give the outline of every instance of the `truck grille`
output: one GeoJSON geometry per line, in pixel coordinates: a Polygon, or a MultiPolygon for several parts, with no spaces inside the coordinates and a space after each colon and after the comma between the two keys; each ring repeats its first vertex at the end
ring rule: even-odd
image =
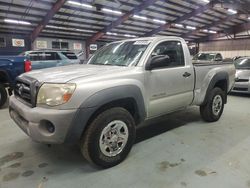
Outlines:
{"type": "Polygon", "coordinates": [[[31,104],[32,100],[31,102],[31,95],[30,84],[28,83],[26,83],[18,81],[16,83],[15,91],[15,95],[23,100],[28,103],[31,104]]]}
{"type": "Polygon", "coordinates": [[[248,88],[244,88],[234,87],[233,90],[238,91],[248,91],[248,88]]]}
{"type": "Polygon", "coordinates": [[[19,99],[26,104],[31,107],[35,107],[36,105],[36,96],[39,86],[38,82],[35,80],[30,78],[22,77],[18,77],[16,81],[14,92],[15,96],[19,99]]]}
{"type": "Polygon", "coordinates": [[[235,82],[248,82],[250,80],[248,79],[243,79],[237,78],[236,77],[235,82]]]}

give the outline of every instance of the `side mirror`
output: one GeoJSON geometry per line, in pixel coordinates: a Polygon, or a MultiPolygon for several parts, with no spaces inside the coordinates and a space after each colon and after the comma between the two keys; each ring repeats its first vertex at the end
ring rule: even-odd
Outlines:
{"type": "Polygon", "coordinates": [[[170,59],[168,55],[158,55],[153,57],[148,61],[150,62],[147,62],[145,69],[147,70],[151,70],[153,69],[167,66],[170,62],[170,59]]]}

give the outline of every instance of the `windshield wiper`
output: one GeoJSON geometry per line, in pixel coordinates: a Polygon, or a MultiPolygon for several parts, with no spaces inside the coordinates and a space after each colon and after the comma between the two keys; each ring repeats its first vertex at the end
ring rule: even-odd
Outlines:
{"type": "Polygon", "coordinates": [[[114,66],[126,66],[128,65],[122,64],[117,64],[114,66]]]}
{"type": "Polygon", "coordinates": [[[103,65],[116,66],[126,66],[128,65],[118,64],[105,64],[103,65]]]}

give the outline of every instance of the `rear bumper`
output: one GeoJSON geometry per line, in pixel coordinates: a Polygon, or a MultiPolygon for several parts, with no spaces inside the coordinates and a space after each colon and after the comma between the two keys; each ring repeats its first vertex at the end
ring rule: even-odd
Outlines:
{"type": "Polygon", "coordinates": [[[71,110],[60,110],[40,108],[40,107],[31,108],[27,106],[15,98],[16,97],[11,95],[9,105],[9,112],[11,117],[20,128],[29,136],[35,141],[50,144],[60,144],[64,142],[73,120],[76,113],[77,109],[71,110]]]}
{"type": "Polygon", "coordinates": [[[235,83],[231,91],[231,92],[238,93],[245,93],[250,94],[250,82],[235,82],[235,83]]]}

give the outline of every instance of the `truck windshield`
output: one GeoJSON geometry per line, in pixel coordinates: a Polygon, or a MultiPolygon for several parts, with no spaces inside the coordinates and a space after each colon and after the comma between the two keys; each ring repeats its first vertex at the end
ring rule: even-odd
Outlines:
{"type": "Polygon", "coordinates": [[[241,58],[239,59],[238,59],[234,62],[236,69],[250,69],[250,59],[246,58],[241,58]]]}
{"type": "Polygon", "coordinates": [[[208,61],[213,60],[216,54],[212,53],[198,53],[200,54],[196,54],[193,58],[193,60],[203,60],[208,61]]]}
{"type": "Polygon", "coordinates": [[[139,40],[141,41],[128,41],[124,42],[112,43],[106,46],[105,46],[96,52],[90,59],[88,63],[89,64],[100,65],[104,65],[125,66],[132,66],[137,64],[148,46],[150,42],[145,40],[146,41],[139,40]]]}

